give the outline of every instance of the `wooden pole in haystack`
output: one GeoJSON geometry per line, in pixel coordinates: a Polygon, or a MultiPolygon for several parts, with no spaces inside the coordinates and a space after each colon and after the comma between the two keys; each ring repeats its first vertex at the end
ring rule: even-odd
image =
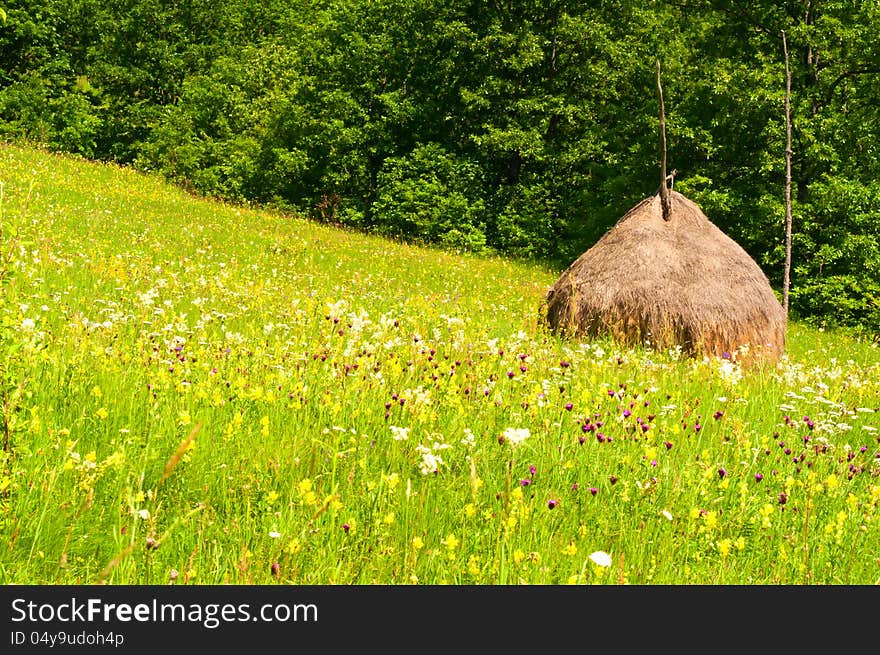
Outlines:
{"type": "Polygon", "coordinates": [[[660,119],[661,164],[660,178],[661,184],[659,190],[661,201],[662,211],[664,220],[669,220],[670,210],[670,202],[669,191],[667,185],[667,151],[665,121],[665,112],[661,82],[661,68],[660,61],[657,59],[657,90],[659,103],[660,119]]]}
{"type": "Polygon", "coordinates": [[[792,158],[790,105],[791,77],[786,37],[784,31],[781,32],[785,61],[786,84],[785,105],[786,135],[786,148],[785,152],[786,160],[785,207],[785,258],[783,278],[783,308],[787,318],[789,309],[790,273],[791,264],[792,236],[791,178],[791,156],[792,158]]]}

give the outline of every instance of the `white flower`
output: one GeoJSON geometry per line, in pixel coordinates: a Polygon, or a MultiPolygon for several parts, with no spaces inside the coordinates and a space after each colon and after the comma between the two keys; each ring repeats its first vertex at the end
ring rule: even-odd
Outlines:
{"type": "Polygon", "coordinates": [[[461,441],[462,444],[469,448],[473,448],[476,444],[475,437],[473,433],[469,428],[465,428],[464,431],[465,437],[461,441]]]}
{"type": "Polygon", "coordinates": [[[270,538],[277,539],[281,537],[280,533],[276,531],[270,531],[268,534],[270,538]]]}
{"type": "Polygon", "coordinates": [[[440,467],[443,463],[442,457],[434,453],[430,447],[419,444],[417,449],[421,455],[422,459],[419,465],[420,470],[423,475],[426,475],[438,472],[440,467]]]}
{"type": "Polygon", "coordinates": [[[661,515],[667,519],[667,520],[672,521],[673,519],[673,515],[668,510],[664,509],[663,511],[662,509],[661,515]]]}
{"type": "Polygon", "coordinates": [[[504,430],[503,436],[505,441],[509,442],[514,446],[518,445],[530,436],[530,432],[528,428],[515,428],[509,427],[504,430]]]}
{"type": "Polygon", "coordinates": [[[30,318],[26,318],[22,320],[21,329],[26,332],[34,331],[35,325],[35,321],[30,318]]]}
{"type": "Polygon", "coordinates": [[[402,441],[408,439],[410,429],[408,428],[395,426],[391,425],[390,428],[392,435],[393,439],[397,441],[402,441]]]}
{"type": "Polygon", "coordinates": [[[599,566],[604,567],[609,567],[612,563],[611,556],[607,553],[603,551],[597,551],[592,553],[589,557],[589,559],[599,566]]]}
{"type": "Polygon", "coordinates": [[[148,520],[150,518],[150,514],[149,510],[145,509],[140,509],[137,513],[140,518],[144,520],[148,520]]]}

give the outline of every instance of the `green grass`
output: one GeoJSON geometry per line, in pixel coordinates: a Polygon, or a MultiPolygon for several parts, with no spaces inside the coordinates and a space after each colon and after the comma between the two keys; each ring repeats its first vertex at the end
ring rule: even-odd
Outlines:
{"type": "Polygon", "coordinates": [[[876,344],[792,324],[786,358],[777,367],[743,371],[724,363],[621,348],[611,342],[569,343],[548,334],[538,321],[539,306],[557,272],[519,263],[412,247],[279,215],[195,199],[151,176],[17,147],[1,146],[2,232],[3,466],[0,476],[0,580],[5,583],[107,584],[497,584],[617,583],[642,584],[876,584],[880,578],[880,459],[880,351],[876,344]],[[528,437],[515,445],[508,430],[528,429],[528,437]],[[610,567],[590,559],[599,552],[610,554],[610,567]]]}

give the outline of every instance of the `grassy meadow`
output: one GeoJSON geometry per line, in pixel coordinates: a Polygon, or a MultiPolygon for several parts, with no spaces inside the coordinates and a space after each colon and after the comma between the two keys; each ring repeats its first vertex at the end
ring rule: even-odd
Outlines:
{"type": "Polygon", "coordinates": [[[151,176],[17,147],[0,146],[2,213],[0,336],[3,408],[0,484],[0,579],[5,584],[875,584],[880,582],[880,351],[876,343],[792,324],[786,356],[777,366],[745,370],[727,360],[692,360],[673,352],[621,349],[612,342],[570,343],[547,333],[538,320],[540,304],[558,272],[523,263],[418,248],[276,214],[195,199],[151,176]]]}

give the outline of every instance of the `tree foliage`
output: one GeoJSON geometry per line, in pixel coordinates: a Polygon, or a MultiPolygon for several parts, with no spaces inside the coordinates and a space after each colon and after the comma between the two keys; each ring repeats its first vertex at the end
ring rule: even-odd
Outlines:
{"type": "Polygon", "coordinates": [[[454,248],[540,258],[562,267],[595,242],[629,207],[658,188],[658,116],[654,88],[655,60],[662,60],[670,165],[678,170],[675,184],[757,259],[777,288],[781,285],[784,253],[784,65],[780,33],[785,30],[791,52],[793,139],[793,221],[792,312],[818,323],[860,325],[880,332],[880,221],[880,104],[880,4],[875,0],[704,0],[602,1],[334,0],[287,2],[166,0],[8,0],[0,30],[0,136],[35,141],[54,149],[156,170],[197,193],[243,202],[270,204],[321,220],[454,248]]]}

